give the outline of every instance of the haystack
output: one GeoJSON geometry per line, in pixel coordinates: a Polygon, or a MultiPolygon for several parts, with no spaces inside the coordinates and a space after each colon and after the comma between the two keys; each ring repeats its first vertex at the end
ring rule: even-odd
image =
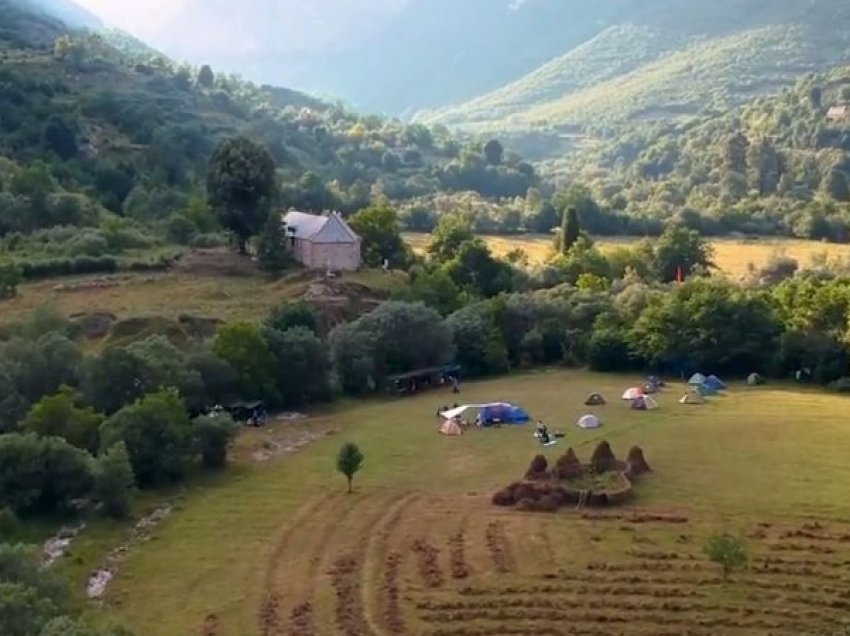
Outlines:
{"type": "Polygon", "coordinates": [[[602,473],[615,469],[617,464],[617,459],[607,441],[601,441],[595,449],[591,458],[590,463],[592,470],[597,473],[602,473]]]}

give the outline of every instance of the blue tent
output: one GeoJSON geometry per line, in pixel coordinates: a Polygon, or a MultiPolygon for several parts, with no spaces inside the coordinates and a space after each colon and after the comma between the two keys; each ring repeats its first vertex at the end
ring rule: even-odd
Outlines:
{"type": "Polygon", "coordinates": [[[713,396],[718,394],[718,390],[706,382],[696,386],[696,390],[703,396],[713,396]]]}
{"type": "Polygon", "coordinates": [[[482,426],[488,426],[500,423],[517,425],[529,422],[531,418],[523,408],[512,404],[504,403],[490,404],[482,407],[480,414],[482,426]]]}
{"type": "Polygon", "coordinates": [[[724,382],[715,375],[711,375],[705,380],[705,384],[713,388],[717,391],[723,390],[727,388],[724,382]]]}

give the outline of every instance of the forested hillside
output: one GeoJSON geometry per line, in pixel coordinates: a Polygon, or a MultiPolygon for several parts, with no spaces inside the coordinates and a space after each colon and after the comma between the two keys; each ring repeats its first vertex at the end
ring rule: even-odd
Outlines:
{"type": "Polygon", "coordinates": [[[708,114],[679,122],[634,125],[631,129],[560,162],[551,162],[545,169],[590,187],[597,201],[605,207],[624,211],[626,216],[659,220],[677,218],[706,234],[724,234],[734,230],[755,234],[782,234],[844,242],[850,239],[850,187],[850,106],[850,68],[843,67],[826,74],[806,76],[780,96],[757,98],[744,106],[719,114],[708,114]]]}
{"type": "Polygon", "coordinates": [[[633,122],[666,121],[703,112],[725,110],[759,95],[779,92],[807,71],[825,71],[847,58],[848,36],[842,25],[850,24],[850,5],[836,0],[781,1],[766,3],[750,0],[726,0],[710,3],[660,0],[624,11],[615,23],[576,48],[566,47],[566,52],[529,74],[499,89],[463,104],[442,109],[424,116],[423,121],[438,122],[480,131],[537,129],[599,132],[633,122]]]}
{"type": "MultiPolygon", "coordinates": [[[[121,34],[80,32],[18,0],[0,0],[0,217],[0,261],[117,257],[175,241],[200,245],[221,242],[217,226],[203,199],[207,161],[217,143],[239,133],[267,145],[276,164],[282,192],[278,205],[318,210],[336,208],[349,213],[366,206],[377,192],[396,200],[454,190],[475,190],[487,196],[522,196],[536,181],[533,168],[514,155],[500,154],[498,164],[489,162],[480,145],[463,146],[444,130],[357,114],[291,90],[256,85],[206,67],[178,65],[139,42],[121,34]]],[[[103,266],[88,261],[62,270],[86,270],[103,266]]]]}

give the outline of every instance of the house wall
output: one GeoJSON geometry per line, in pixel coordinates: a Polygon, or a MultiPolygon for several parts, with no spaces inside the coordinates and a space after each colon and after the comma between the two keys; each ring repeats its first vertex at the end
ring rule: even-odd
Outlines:
{"type": "Polygon", "coordinates": [[[306,266],[316,269],[324,269],[329,266],[331,270],[352,271],[359,269],[361,264],[360,245],[356,242],[349,243],[311,243],[309,249],[309,254],[303,262],[306,266]]]}

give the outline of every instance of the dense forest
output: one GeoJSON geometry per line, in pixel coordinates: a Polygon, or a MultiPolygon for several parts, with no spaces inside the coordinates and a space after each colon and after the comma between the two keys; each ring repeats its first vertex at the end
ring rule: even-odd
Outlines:
{"type": "Polygon", "coordinates": [[[290,206],[319,211],[336,208],[348,214],[368,205],[376,194],[400,200],[442,192],[473,190],[487,197],[523,196],[538,181],[533,167],[511,152],[486,153],[481,142],[462,143],[443,129],[356,114],[287,89],[259,86],[230,75],[218,75],[210,68],[175,64],[139,42],[119,33],[78,31],[15,0],[1,0],[0,5],[0,203],[0,262],[17,261],[26,276],[162,266],[174,256],[164,247],[178,243],[206,247],[227,242],[204,202],[206,164],[218,142],[241,133],[267,146],[276,163],[278,180],[285,185],[275,202],[280,209],[290,206]]]}

